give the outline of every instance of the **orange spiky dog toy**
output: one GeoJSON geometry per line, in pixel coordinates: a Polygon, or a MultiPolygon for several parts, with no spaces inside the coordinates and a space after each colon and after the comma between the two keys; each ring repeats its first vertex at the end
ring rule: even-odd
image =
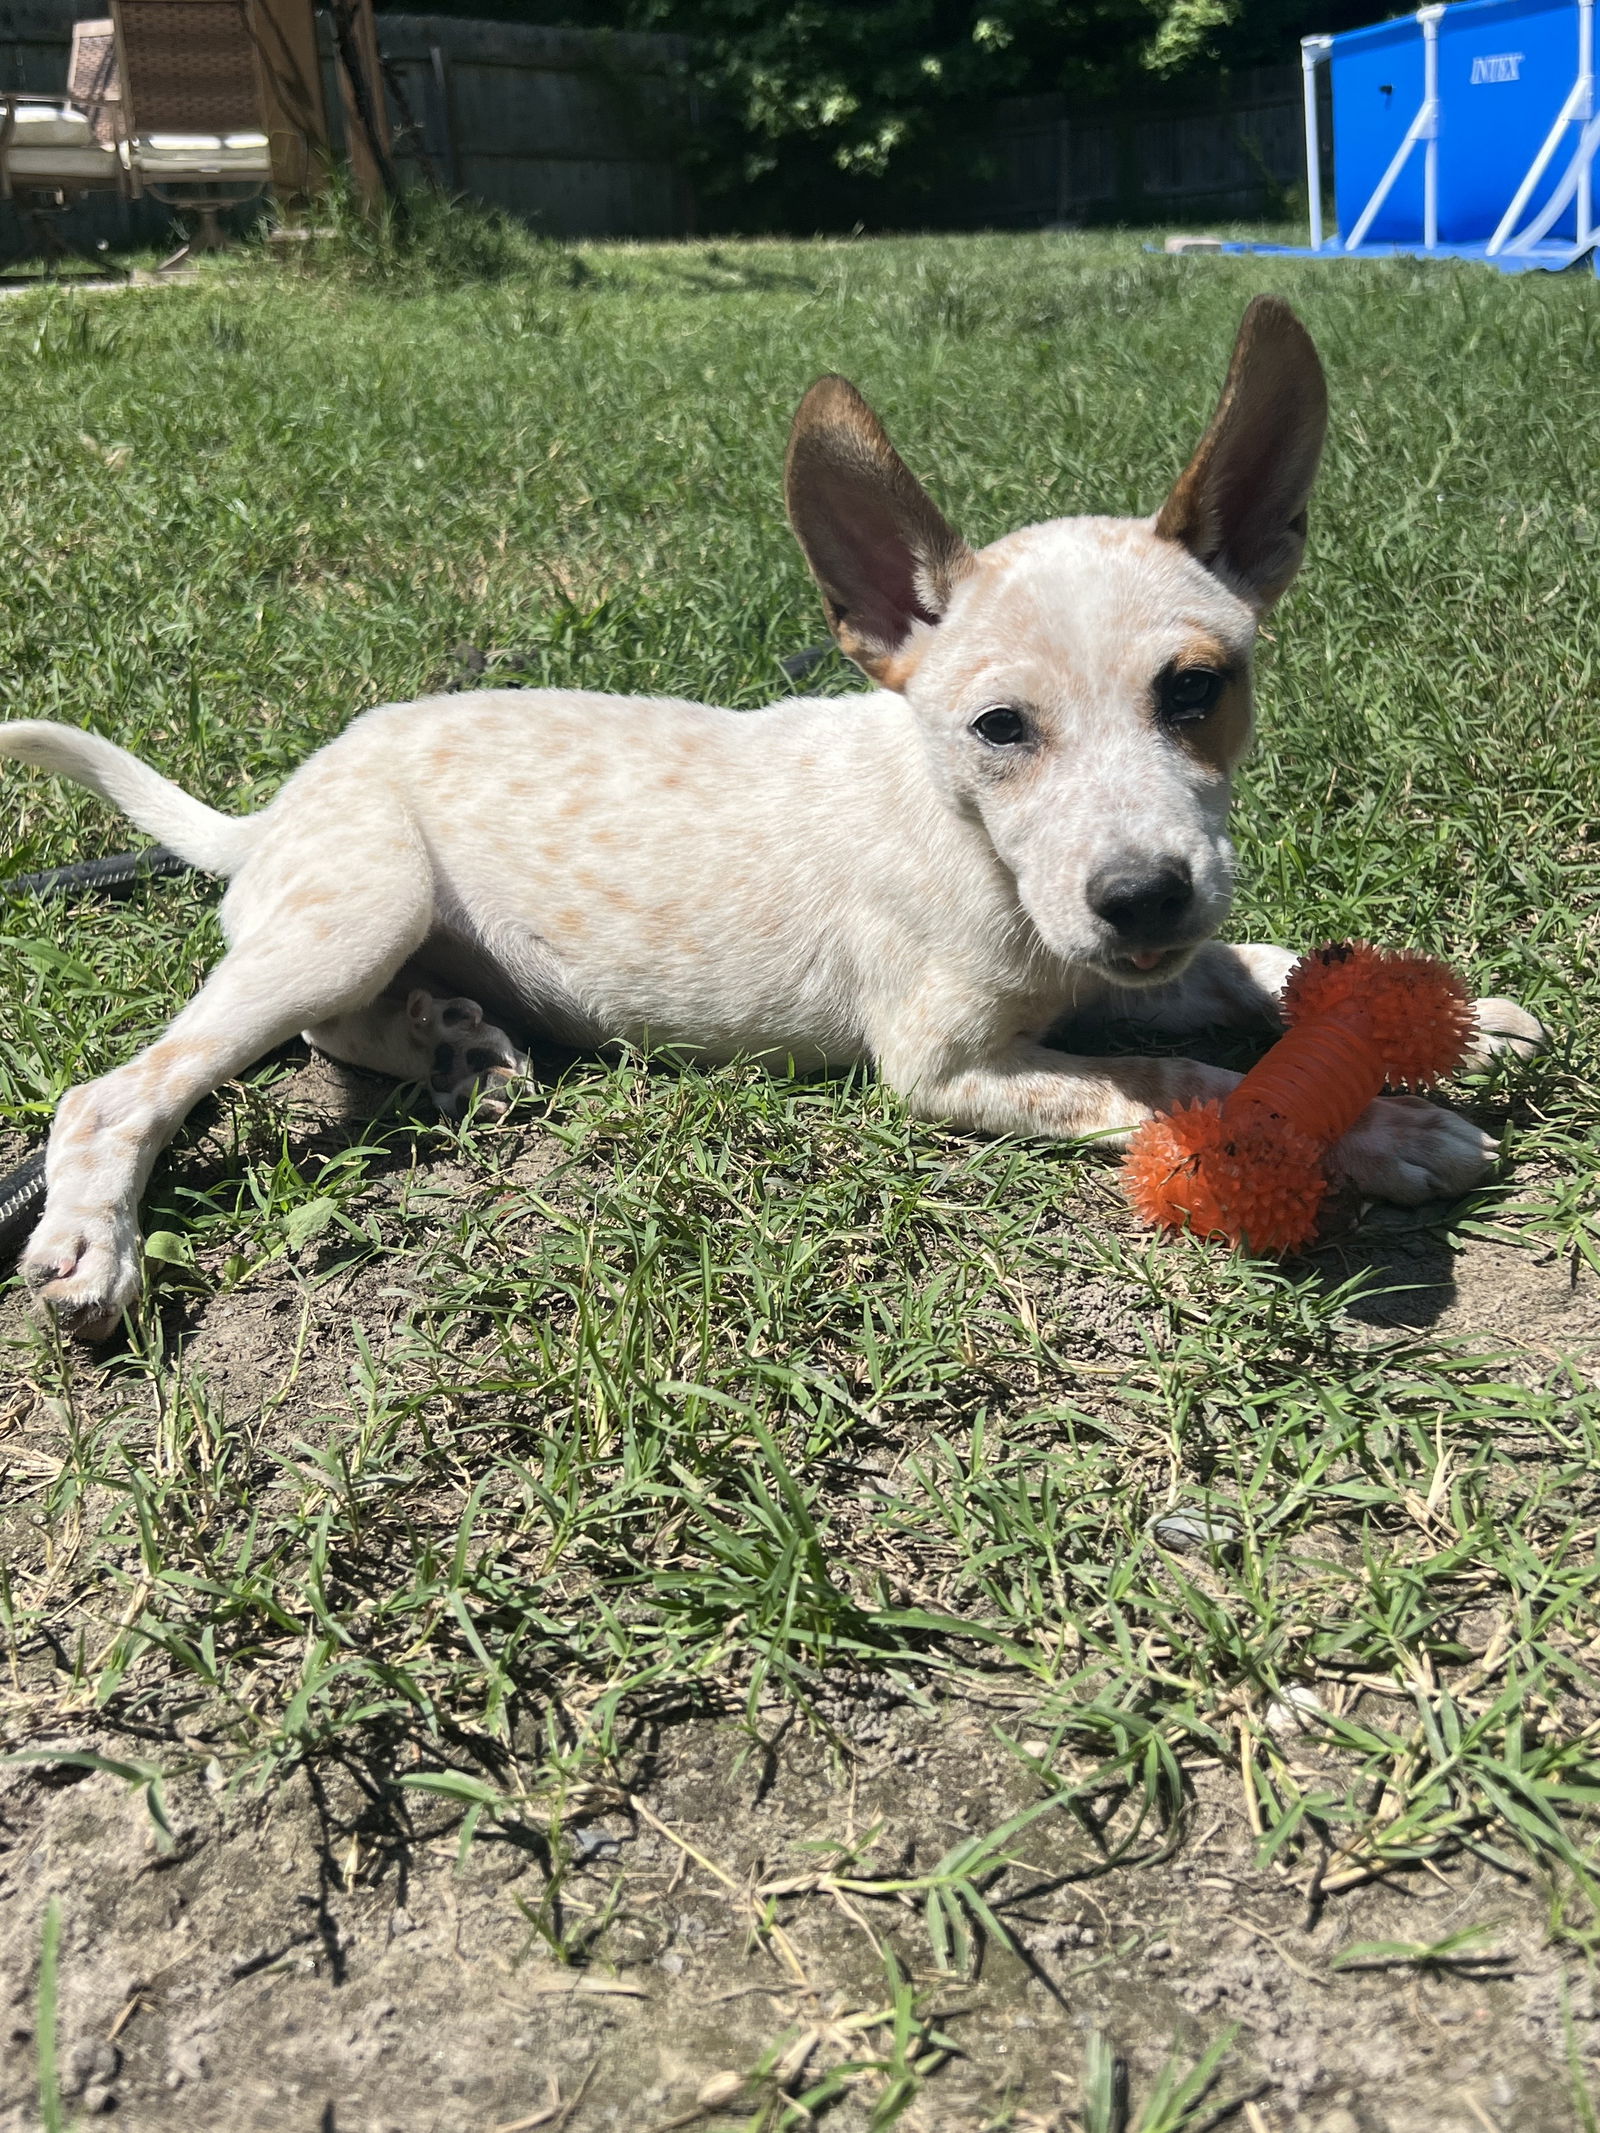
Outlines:
{"type": "Polygon", "coordinates": [[[1284,1253],[1310,1238],[1328,1184],[1324,1157],[1386,1085],[1418,1086],[1451,1071],[1462,1059],[1474,1028],[1474,1011],[1464,985],[1448,967],[1426,956],[1381,951],[1360,942],[1326,946],[1303,957],[1289,975],[1281,1006],[1288,1030],[1225,1100],[1182,1106],[1142,1128],[1132,1140],[1123,1168],[1124,1187],[1136,1211],[1153,1224],[1224,1238],[1261,1252],[1284,1253]]]}

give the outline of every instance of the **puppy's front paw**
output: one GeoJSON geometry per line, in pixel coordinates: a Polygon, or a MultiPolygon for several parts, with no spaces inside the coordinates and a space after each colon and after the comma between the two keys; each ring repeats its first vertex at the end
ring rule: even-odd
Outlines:
{"type": "Polygon", "coordinates": [[[1546,1031],[1538,1020],[1509,999],[1494,997],[1477,1000],[1475,1004],[1477,1031],[1464,1063],[1469,1070],[1483,1070],[1497,1056],[1508,1055],[1520,1061],[1529,1060],[1545,1047],[1546,1031]]]}
{"type": "Polygon", "coordinates": [[[48,1206],[23,1255],[22,1272],[32,1294],[49,1309],[64,1332],[87,1341],[105,1340],[116,1330],[124,1312],[136,1302],[141,1287],[142,1257],[137,1223],[114,1210],[53,1214],[48,1206]]]}
{"type": "Polygon", "coordinates": [[[1397,1097],[1375,1100],[1333,1150],[1329,1165],[1335,1175],[1349,1180],[1362,1195],[1412,1207],[1430,1200],[1458,1197],[1482,1181],[1497,1156],[1497,1144],[1468,1120],[1419,1098],[1397,1097]]]}

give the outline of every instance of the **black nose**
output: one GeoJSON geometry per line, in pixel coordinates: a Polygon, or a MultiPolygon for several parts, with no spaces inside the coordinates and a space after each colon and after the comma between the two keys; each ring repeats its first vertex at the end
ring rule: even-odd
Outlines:
{"type": "Polygon", "coordinates": [[[1093,873],[1086,887],[1090,908],[1114,930],[1120,944],[1135,949],[1169,945],[1181,932],[1193,898],[1193,879],[1187,860],[1172,856],[1151,860],[1117,860],[1093,873]]]}

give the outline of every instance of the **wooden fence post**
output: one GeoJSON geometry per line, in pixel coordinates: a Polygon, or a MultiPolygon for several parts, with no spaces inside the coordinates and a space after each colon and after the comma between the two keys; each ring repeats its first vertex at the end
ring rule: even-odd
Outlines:
{"type": "Polygon", "coordinates": [[[274,192],[282,206],[303,206],[325,186],[334,158],[323,91],[313,0],[249,0],[249,18],[259,59],[274,192]]]}
{"type": "Polygon", "coordinates": [[[372,0],[327,0],[332,23],[347,155],[355,187],[369,209],[385,199],[398,207],[401,203],[401,190],[392,158],[385,92],[372,0]]]}

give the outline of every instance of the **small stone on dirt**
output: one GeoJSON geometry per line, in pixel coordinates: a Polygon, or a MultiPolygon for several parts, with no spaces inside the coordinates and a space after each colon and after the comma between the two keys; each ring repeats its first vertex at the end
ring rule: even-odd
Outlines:
{"type": "Polygon", "coordinates": [[[121,2055],[116,2046],[102,2039],[84,2039],[73,2046],[67,2058],[65,2086],[69,2095],[82,2096],[88,2109],[88,2091],[96,2087],[107,2087],[116,2079],[121,2067],[121,2055]]]}
{"type": "Polygon", "coordinates": [[[1315,1690],[1305,1684],[1292,1684],[1285,1689],[1282,1697],[1270,1703],[1264,1713],[1264,1722],[1268,1730],[1276,1735],[1308,1731],[1314,1724],[1315,1718],[1324,1708],[1315,1690]]]}

